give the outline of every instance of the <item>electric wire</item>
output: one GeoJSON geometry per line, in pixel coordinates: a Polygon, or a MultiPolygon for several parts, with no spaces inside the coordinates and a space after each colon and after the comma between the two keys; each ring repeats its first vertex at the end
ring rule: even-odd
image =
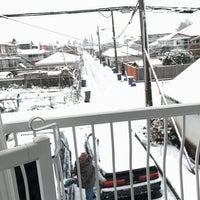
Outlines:
{"type": "Polygon", "coordinates": [[[84,40],[73,36],[68,35],[64,33],[60,33],[60,32],[49,29],[39,26],[35,25],[25,22],[11,18],[4,15],[0,14],[0,17],[4,18],[4,19],[12,21],[25,25],[36,28],[42,30],[50,32],[55,34],[64,36],[70,38],[72,38],[76,40],[82,41],[84,40]]]}
{"type": "Polygon", "coordinates": [[[132,22],[134,16],[137,11],[139,6],[139,2],[138,1],[135,7],[135,8],[132,13],[131,18],[125,27],[122,31],[116,38],[116,39],[120,38],[123,33],[124,33],[127,28],[132,22]]]}
{"type": "Polygon", "coordinates": [[[112,7],[100,8],[90,9],[76,10],[72,10],[58,11],[42,12],[27,13],[23,13],[7,14],[3,14],[4,16],[9,17],[19,17],[42,16],[52,15],[69,14],[75,14],[86,13],[99,12],[103,12],[118,11],[122,11],[128,9],[134,9],[130,6],[120,6],[118,7],[112,7]]]}
{"type": "Polygon", "coordinates": [[[111,17],[111,13],[109,16],[105,16],[100,10],[98,13],[105,18],[110,18],[111,17]]]}
{"type": "MultiPolygon", "coordinates": [[[[19,23],[29,26],[39,29],[44,30],[49,32],[78,40],[82,41],[84,40],[73,36],[46,28],[35,25],[17,20],[12,18],[13,17],[24,17],[48,15],[68,14],[86,13],[95,12],[99,12],[103,17],[108,18],[112,15],[106,16],[101,12],[112,11],[121,11],[124,9],[133,9],[132,15],[131,18],[128,23],[122,31],[116,38],[119,38],[124,33],[127,28],[132,22],[133,17],[137,11],[138,9],[138,3],[139,5],[138,1],[136,7],[130,6],[112,7],[106,8],[102,8],[86,10],[65,11],[51,12],[31,13],[11,14],[0,14],[0,19],[2,16],[2,18],[13,21],[19,23]]],[[[192,13],[200,10],[200,7],[178,7],[160,6],[146,6],[146,10],[148,11],[155,12],[159,12],[164,13],[168,12],[187,13],[192,13]]],[[[198,1],[194,1],[195,4],[198,4],[198,1]]]]}

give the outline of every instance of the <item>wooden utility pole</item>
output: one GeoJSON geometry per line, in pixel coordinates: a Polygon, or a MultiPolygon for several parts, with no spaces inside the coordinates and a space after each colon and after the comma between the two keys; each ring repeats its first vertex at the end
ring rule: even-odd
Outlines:
{"type": "Polygon", "coordinates": [[[94,46],[93,39],[93,35],[91,33],[91,39],[92,51],[92,56],[94,56],[94,46]]]}
{"type": "Polygon", "coordinates": [[[146,50],[147,53],[149,53],[148,43],[148,39],[146,27],[146,20],[145,11],[144,0],[139,0],[139,5],[140,21],[141,35],[141,39],[143,55],[143,62],[144,76],[145,86],[145,90],[146,106],[153,106],[152,97],[151,80],[151,75],[150,66],[148,61],[145,55],[144,51],[146,50]]]}
{"type": "Polygon", "coordinates": [[[119,71],[118,66],[117,55],[117,51],[116,47],[117,49],[116,45],[115,30],[114,20],[113,11],[114,10],[111,10],[112,24],[113,39],[114,47],[115,61],[115,72],[118,73],[119,71]]]}
{"type": "Polygon", "coordinates": [[[100,63],[102,63],[102,59],[101,50],[100,37],[99,26],[97,26],[97,33],[98,39],[99,53],[99,57],[100,63]]]}

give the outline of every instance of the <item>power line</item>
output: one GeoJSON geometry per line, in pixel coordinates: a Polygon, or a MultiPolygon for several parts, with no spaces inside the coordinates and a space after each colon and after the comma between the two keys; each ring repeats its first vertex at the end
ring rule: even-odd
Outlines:
{"type": "Polygon", "coordinates": [[[41,16],[54,15],[67,14],[71,14],[86,13],[97,12],[103,15],[102,12],[106,12],[119,11],[123,12],[124,10],[128,10],[130,11],[134,9],[134,7],[130,6],[123,6],[119,7],[111,7],[107,8],[89,9],[83,10],[65,11],[47,12],[28,13],[10,14],[4,14],[0,15],[0,18],[2,18],[13,21],[19,23],[29,26],[39,29],[47,31],[53,33],[71,38],[82,41],[84,40],[73,36],[72,36],[52,30],[42,27],[28,23],[18,20],[12,18],[21,17],[26,17],[41,16]]]}
{"type": "MultiPolygon", "coordinates": [[[[50,32],[78,40],[84,41],[82,39],[78,38],[62,33],[52,30],[35,25],[23,22],[15,19],[11,19],[11,18],[22,17],[44,16],[51,15],[70,14],[74,14],[87,13],[97,12],[101,14],[102,16],[102,12],[107,12],[118,11],[123,13],[127,11],[133,11],[131,18],[126,26],[118,37],[119,37],[123,34],[127,27],[132,21],[132,19],[135,13],[137,12],[138,8],[138,4],[135,6],[127,6],[111,7],[103,8],[89,9],[81,10],[61,11],[56,11],[46,12],[26,13],[8,14],[4,14],[0,15],[0,18],[6,18],[4,19],[15,21],[15,22],[30,26],[36,28],[50,32]]],[[[153,11],[165,11],[183,13],[192,13],[200,10],[200,8],[198,7],[177,7],[159,6],[146,6],[146,10],[153,11]]]]}
{"type": "Polygon", "coordinates": [[[132,20],[134,16],[138,9],[139,4],[138,1],[135,7],[135,8],[132,13],[131,18],[123,30],[117,37],[117,38],[121,37],[121,36],[125,31],[127,28],[132,22],[132,20]]]}
{"type": "MultiPolygon", "coordinates": [[[[59,11],[53,12],[55,11],[47,12],[42,12],[30,13],[26,13],[10,14],[4,14],[2,15],[10,18],[15,17],[22,17],[39,16],[52,15],[69,14],[78,14],[83,13],[100,12],[106,12],[115,11],[119,11],[123,12],[123,10],[130,10],[130,11],[134,9],[134,7],[130,6],[122,6],[118,7],[114,7],[102,8],[90,9],[80,10],[64,11],[59,11]]],[[[2,17],[1,15],[0,17],[2,17]]]]}
{"type": "Polygon", "coordinates": [[[146,6],[146,10],[161,11],[166,11],[178,13],[189,13],[187,14],[193,13],[200,10],[200,7],[177,7],[161,6],[146,6]]]}
{"type": "MultiPolygon", "coordinates": [[[[4,16],[12,18],[13,17],[21,17],[40,16],[51,15],[70,14],[77,14],[84,13],[99,12],[103,12],[118,11],[123,12],[124,10],[128,10],[132,11],[136,9],[136,6],[121,6],[117,7],[112,7],[102,8],[90,9],[65,11],[55,11],[45,12],[27,13],[8,14],[4,14],[0,16],[0,17],[4,16]]],[[[160,10],[173,12],[182,13],[192,13],[200,10],[200,7],[180,7],[162,6],[146,6],[146,10],[155,10],[153,11],[160,10]]]]}
{"type": "Polygon", "coordinates": [[[82,41],[84,40],[73,36],[72,36],[62,33],[61,33],[57,31],[52,30],[42,27],[28,23],[24,22],[14,19],[11,18],[3,15],[0,15],[0,17],[5,19],[19,23],[25,25],[36,28],[38,29],[47,31],[53,33],[64,36],[75,39],[75,40],[79,40],[82,41]]]}

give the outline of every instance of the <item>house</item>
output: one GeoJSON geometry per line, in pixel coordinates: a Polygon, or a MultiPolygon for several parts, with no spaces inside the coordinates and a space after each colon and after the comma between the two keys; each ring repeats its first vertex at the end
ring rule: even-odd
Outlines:
{"type": "Polygon", "coordinates": [[[35,49],[35,48],[33,49],[18,49],[18,53],[17,51],[18,56],[19,56],[32,63],[33,65],[36,61],[37,62],[45,58],[47,53],[47,51],[45,50],[35,49]]]}
{"type": "Polygon", "coordinates": [[[151,43],[157,41],[158,39],[170,34],[171,33],[155,33],[153,34],[148,34],[148,39],[149,43],[151,43]]]}
{"type": "Polygon", "coordinates": [[[42,60],[35,63],[35,66],[42,68],[54,68],[58,67],[73,66],[73,67],[77,66],[78,63],[79,65],[80,58],[79,56],[72,54],[62,52],[58,52],[54,54],[53,54],[42,60]]]}
{"type": "Polygon", "coordinates": [[[181,30],[174,33],[169,34],[163,37],[158,39],[158,45],[162,47],[166,46],[173,47],[185,48],[185,49],[189,48],[190,45],[192,40],[197,37],[200,36],[199,25],[199,23],[193,23],[193,24],[181,30]]]}
{"type": "Polygon", "coordinates": [[[62,51],[66,53],[79,55],[79,52],[77,47],[69,45],[63,45],[58,47],[57,46],[56,51],[62,51]]]}
{"type": "Polygon", "coordinates": [[[35,44],[31,41],[29,42],[21,42],[17,44],[17,48],[24,50],[29,49],[37,49],[38,48],[37,45],[33,45],[35,44]]]}
{"type": "Polygon", "coordinates": [[[22,62],[26,65],[31,65],[33,68],[34,63],[39,61],[43,59],[49,55],[50,53],[50,51],[48,50],[42,49],[38,46],[40,45],[35,45],[32,41],[30,42],[18,43],[17,46],[17,55],[21,58],[22,62]]]}
{"type": "MultiPolygon", "coordinates": [[[[116,48],[117,54],[117,55],[118,64],[122,64],[120,63],[125,62],[133,60],[137,60],[141,59],[141,51],[130,48],[127,46],[123,46],[119,48],[116,48]]],[[[111,48],[107,50],[102,53],[102,57],[103,56],[105,61],[103,62],[109,66],[114,66],[115,57],[115,53],[114,48],[111,48]]]]}
{"type": "Polygon", "coordinates": [[[189,35],[177,32],[178,33],[173,33],[166,36],[162,38],[158,39],[158,44],[159,46],[163,46],[178,47],[176,46],[181,47],[186,47],[184,48],[188,47],[190,42],[191,36],[189,35]]]}
{"type": "Polygon", "coordinates": [[[20,59],[17,55],[16,57],[16,45],[11,43],[1,42],[0,43],[0,71],[7,71],[11,70],[17,66],[20,61],[20,59]]]}
{"type": "Polygon", "coordinates": [[[191,39],[190,51],[191,51],[193,55],[196,59],[200,58],[200,35],[197,36],[191,39]]]}
{"type": "MultiPolygon", "coordinates": [[[[166,98],[168,104],[196,103],[200,102],[200,93],[198,89],[200,82],[199,76],[200,72],[200,59],[196,61],[176,77],[164,88],[164,94],[166,98]]],[[[200,119],[200,115],[192,115],[186,117],[187,128],[186,129],[186,134],[187,146],[189,146],[190,153],[193,155],[195,151],[198,140],[199,142],[200,136],[200,122],[199,124],[200,119]]],[[[182,118],[176,116],[175,120],[177,124],[180,131],[181,133],[182,129],[182,122],[183,124],[182,118]]]]}

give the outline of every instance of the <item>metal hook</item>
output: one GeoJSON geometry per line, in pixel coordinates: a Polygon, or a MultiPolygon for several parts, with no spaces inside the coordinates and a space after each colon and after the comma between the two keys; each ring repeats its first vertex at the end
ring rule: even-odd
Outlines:
{"type": "Polygon", "coordinates": [[[41,117],[34,117],[30,119],[29,122],[29,128],[34,131],[38,130],[36,129],[38,128],[33,128],[33,123],[34,121],[39,119],[40,120],[45,124],[45,120],[41,117]]]}

